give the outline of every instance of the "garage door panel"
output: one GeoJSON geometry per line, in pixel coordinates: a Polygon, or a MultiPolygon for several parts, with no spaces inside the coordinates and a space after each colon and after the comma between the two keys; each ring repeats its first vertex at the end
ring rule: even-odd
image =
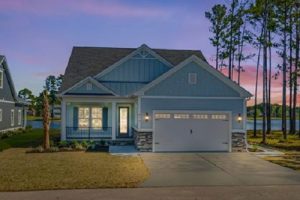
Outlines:
{"type": "Polygon", "coordinates": [[[155,151],[229,151],[229,118],[228,114],[225,115],[227,116],[226,120],[216,119],[174,119],[173,115],[168,119],[155,119],[154,135],[154,139],[155,151]]]}

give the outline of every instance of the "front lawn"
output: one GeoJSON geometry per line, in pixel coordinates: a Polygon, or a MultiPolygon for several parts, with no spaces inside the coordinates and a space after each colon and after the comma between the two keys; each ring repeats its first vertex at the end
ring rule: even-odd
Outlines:
{"type": "MultiPolygon", "coordinates": [[[[282,132],[280,131],[272,131],[272,134],[267,135],[266,144],[265,146],[269,147],[274,148],[285,151],[300,151],[300,139],[298,135],[288,135],[288,136],[287,140],[283,140],[282,132]]],[[[258,132],[257,137],[253,137],[253,131],[251,130],[252,131],[248,131],[248,135],[247,139],[249,144],[258,145],[262,145],[261,143],[262,139],[262,135],[261,131],[258,132]]]]}
{"type": "Polygon", "coordinates": [[[137,156],[114,156],[107,153],[66,152],[52,153],[25,153],[26,149],[11,148],[0,153],[0,191],[44,190],[57,189],[101,188],[132,187],[136,187],[141,183],[150,175],[141,158],[137,156]]]}
{"type": "Polygon", "coordinates": [[[270,157],[265,157],[264,159],[268,161],[272,162],[276,164],[296,170],[300,171],[300,152],[291,152],[289,153],[284,153],[286,154],[282,156],[270,157]]]}
{"type": "MultiPolygon", "coordinates": [[[[44,190],[55,189],[68,189],[91,188],[101,188],[136,187],[146,179],[149,175],[148,170],[139,156],[114,156],[107,153],[66,152],[46,153],[26,153],[31,147],[35,147],[42,144],[43,133],[43,129],[34,129],[21,134],[0,140],[0,150],[5,150],[0,153],[0,191],[44,190]]],[[[51,139],[59,138],[59,130],[51,130],[51,139]]]]}
{"type": "MultiPolygon", "coordinates": [[[[42,144],[43,136],[43,130],[41,129],[33,129],[31,130],[26,130],[26,132],[3,139],[0,139],[0,152],[6,149],[11,148],[21,148],[34,147],[38,146],[42,144]]],[[[56,138],[59,137],[60,131],[56,129],[51,129],[50,132],[51,140],[53,140],[56,136],[56,138]]]]}
{"type": "Polygon", "coordinates": [[[280,156],[274,156],[264,157],[264,159],[273,163],[296,170],[300,171],[300,139],[298,135],[288,135],[288,136],[287,140],[283,140],[282,132],[280,131],[272,131],[272,134],[267,135],[266,144],[261,144],[262,138],[262,134],[259,130],[257,137],[253,137],[253,131],[248,131],[248,143],[254,145],[254,150],[255,149],[257,149],[255,146],[259,146],[277,149],[278,150],[284,152],[284,155],[280,156]]]}

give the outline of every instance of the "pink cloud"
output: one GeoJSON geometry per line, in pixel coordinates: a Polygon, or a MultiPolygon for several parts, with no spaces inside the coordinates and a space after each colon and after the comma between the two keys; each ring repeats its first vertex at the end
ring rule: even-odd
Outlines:
{"type": "Polygon", "coordinates": [[[80,13],[82,14],[103,16],[114,17],[164,17],[170,15],[171,13],[160,7],[148,6],[146,7],[133,5],[129,5],[116,1],[100,1],[90,0],[86,1],[72,0],[63,0],[65,1],[57,0],[48,1],[32,0],[10,0],[8,1],[0,1],[0,7],[7,11],[16,11],[22,13],[28,13],[42,15],[67,15],[80,13]]]}

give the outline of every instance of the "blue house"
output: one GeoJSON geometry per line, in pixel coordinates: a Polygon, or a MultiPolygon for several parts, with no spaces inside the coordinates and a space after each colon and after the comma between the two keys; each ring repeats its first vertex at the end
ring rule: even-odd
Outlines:
{"type": "Polygon", "coordinates": [[[229,79],[209,65],[200,51],[186,50],[152,49],[144,44],[137,48],[76,47],[73,48],[66,71],[59,96],[62,100],[62,127],[61,140],[106,140],[113,144],[134,143],[138,150],[143,151],[163,152],[168,151],[240,151],[246,148],[246,101],[251,97],[250,93],[229,79]]]}
{"type": "Polygon", "coordinates": [[[26,125],[26,113],[27,103],[25,102],[17,96],[15,90],[14,85],[8,66],[5,56],[1,55],[0,56],[0,134],[7,131],[11,131],[20,128],[24,128],[26,125]]]}

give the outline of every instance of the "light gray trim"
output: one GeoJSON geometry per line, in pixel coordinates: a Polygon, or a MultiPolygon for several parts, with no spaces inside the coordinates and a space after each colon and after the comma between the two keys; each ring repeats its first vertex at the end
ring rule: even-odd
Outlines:
{"type": "Polygon", "coordinates": [[[108,88],[106,87],[102,84],[93,78],[89,76],[89,77],[86,78],[82,80],[66,90],[56,96],[62,97],[64,95],[69,91],[77,87],[79,87],[83,85],[84,84],[89,81],[96,85],[97,87],[106,91],[109,93],[113,94],[114,96],[118,96],[118,95],[108,88]]]}
{"type": "Polygon", "coordinates": [[[141,98],[163,99],[245,99],[241,97],[203,97],[187,96],[141,96],[141,98]]]}

